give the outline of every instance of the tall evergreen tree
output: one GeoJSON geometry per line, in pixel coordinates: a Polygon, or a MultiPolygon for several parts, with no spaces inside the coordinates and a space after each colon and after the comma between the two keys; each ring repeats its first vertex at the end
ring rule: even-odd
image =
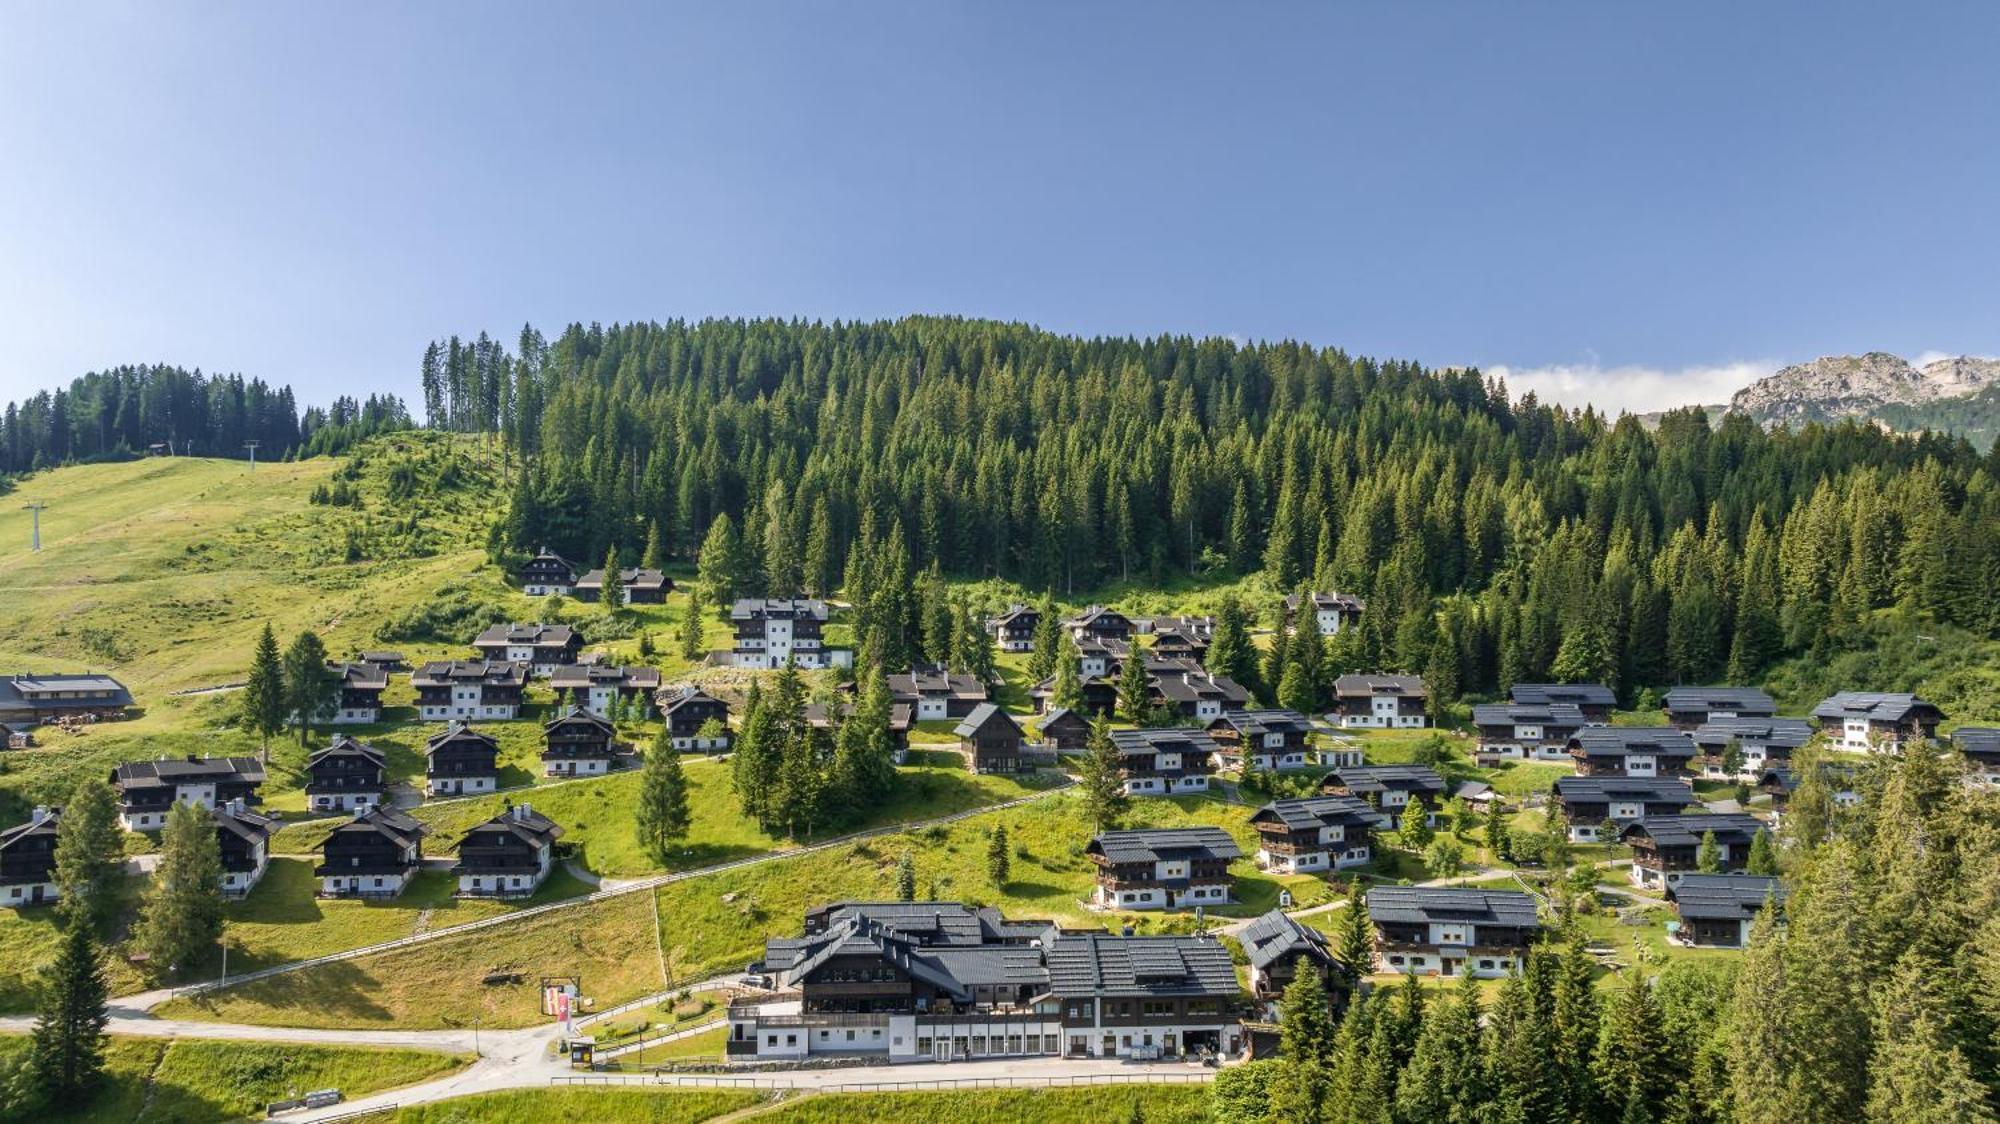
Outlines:
{"type": "Polygon", "coordinates": [[[1005,823],[995,826],[989,838],[986,858],[989,881],[998,889],[1004,889],[1009,879],[1011,864],[1011,857],[1005,823]]]}
{"type": "Polygon", "coordinates": [[[1373,971],[1375,964],[1375,948],[1374,931],[1365,905],[1365,891],[1360,881],[1356,879],[1350,882],[1344,910],[1338,921],[1335,954],[1349,975],[1350,984],[1359,984],[1361,977],[1373,971]]]}
{"type": "Polygon", "coordinates": [[[678,626],[677,635],[679,655],[688,662],[697,662],[705,656],[704,625],[702,610],[705,592],[698,586],[691,591],[678,626]]]}
{"type": "Polygon", "coordinates": [[[177,802],[167,816],[159,860],[137,925],[136,938],[157,970],[167,974],[183,973],[214,949],[224,928],[221,906],[222,865],[216,825],[212,814],[198,806],[177,802]]]}
{"type": "Polygon", "coordinates": [[[896,900],[905,902],[914,901],[916,894],[916,875],[914,854],[906,849],[899,855],[896,873],[896,900]]]}
{"type": "Polygon", "coordinates": [[[338,682],[327,665],[327,654],[323,644],[314,632],[307,630],[300,633],[286,650],[283,657],[286,708],[297,729],[301,746],[305,745],[310,729],[334,709],[338,699],[338,682]]]}
{"type": "Polygon", "coordinates": [[[615,614],[623,609],[625,592],[622,577],[622,564],[617,546],[613,544],[608,550],[605,559],[602,585],[600,589],[600,602],[606,612],[615,614]]]}
{"type": "Polygon", "coordinates": [[[1401,1121],[1469,1122],[1479,1121],[1492,1096],[1480,1049],[1481,1006],[1478,981],[1466,974],[1448,1001],[1433,1005],[1425,1015],[1411,1058],[1397,1081],[1396,1116],[1401,1121]]]}
{"type": "Polygon", "coordinates": [[[60,893],[60,910],[70,924],[88,926],[95,933],[106,933],[122,905],[124,886],[124,838],[118,818],[116,795],[106,782],[94,776],[80,780],[61,811],[55,856],[55,882],[60,893]]]}
{"type": "Polygon", "coordinates": [[[692,823],[686,779],[678,751],[672,746],[669,728],[663,724],[646,755],[640,779],[636,824],[641,843],[657,865],[667,866],[673,842],[685,837],[692,823]]]}
{"type": "Polygon", "coordinates": [[[108,985],[104,974],[100,949],[88,925],[70,923],[64,929],[60,951],[43,978],[37,1020],[30,1039],[28,1071],[44,1103],[56,1106],[75,1106],[93,1091],[101,1079],[106,1045],[105,1028],[108,1024],[108,985]]]}
{"type": "Polygon", "coordinates": [[[1069,647],[1062,631],[1054,602],[1046,597],[1037,606],[1037,622],[1032,634],[1032,645],[1028,663],[1029,677],[1038,682],[1056,673],[1058,663],[1063,657],[1065,648],[1069,647]]]}
{"type": "Polygon", "coordinates": [[[1145,669],[1145,654],[1135,641],[1122,662],[1117,679],[1117,697],[1119,710],[1130,722],[1143,723],[1150,707],[1150,679],[1145,669]]]}
{"type": "Polygon", "coordinates": [[[285,674],[276,637],[270,624],[266,622],[258,640],[241,698],[244,727],[260,737],[260,760],[268,761],[268,749],[270,737],[283,731],[291,710],[287,695],[285,674]]]}
{"type": "Polygon", "coordinates": [[[1119,754],[1111,738],[1109,724],[1104,718],[1100,717],[1093,721],[1080,767],[1078,785],[1084,804],[1085,815],[1091,822],[1094,831],[1100,832],[1115,827],[1127,804],[1119,754]]]}

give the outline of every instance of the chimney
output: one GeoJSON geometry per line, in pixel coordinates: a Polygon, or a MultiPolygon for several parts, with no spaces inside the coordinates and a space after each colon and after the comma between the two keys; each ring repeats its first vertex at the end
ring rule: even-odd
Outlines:
{"type": "Polygon", "coordinates": [[[241,816],[247,811],[246,804],[242,797],[233,797],[226,803],[226,811],[233,816],[241,816]]]}
{"type": "Polygon", "coordinates": [[[365,819],[370,810],[370,805],[363,803],[356,805],[353,809],[353,819],[358,820],[365,819]]]}
{"type": "Polygon", "coordinates": [[[523,803],[513,807],[512,812],[513,818],[517,821],[525,822],[531,809],[529,804],[523,803]]]}
{"type": "Polygon", "coordinates": [[[50,813],[49,807],[45,805],[36,805],[32,811],[31,824],[38,825],[48,820],[50,813]]]}

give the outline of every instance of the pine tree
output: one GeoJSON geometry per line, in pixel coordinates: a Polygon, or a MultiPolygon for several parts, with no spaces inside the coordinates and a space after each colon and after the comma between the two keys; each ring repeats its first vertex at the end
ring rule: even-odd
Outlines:
{"type": "Polygon", "coordinates": [[[677,635],[679,652],[682,658],[691,663],[700,661],[705,655],[703,609],[704,591],[698,586],[691,590],[678,627],[677,635]]]}
{"type": "Polygon", "coordinates": [[[1556,1119],[1580,1119],[1590,1112],[1594,1103],[1594,1087],[1590,1066],[1598,1036],[1598,1003],[1594,983],[1595,961],[1588,950],[1581,932],[1573,932],[1553,973],[1552,998],[1553,1052],[1555,1087],[1562,1109],[1556,1119]]]}
{"type": "Polygon", "coordinates": [[[1046,597],[1037,606],[1037,622],[1032,634],[1032,645],[1028,663],[1028,676],[1038,683],[1056,673],[1058,664],[1067,646],[1054,602],[1046,597]]]}
{"type": "Polygon", "coordinates": [[[168,974],[184,972],[212,950],[222,935],[221,885],[222,871],[218,835],[213,815],[199,806],[177,803],[168,814],[159,861],[137,925],[136,939],[157,969],[168,974]]]}
{"type": "Polygon", "coordinates": [[[276,637],[268,621],[260,634],[242,695],[243,725],[260,738],[260,759],[267,762],[270,737],[283,731],[290,711],[286,691],[285,673],[276,637]]]}
{"type": "Polygon", "coordinates": [[[656,570],[661,569],[665,562],[665,554],[659,521],[653,520],[648,522],[648,530],[640,564],[643,569],[656,570]]]}
{"type": "Polygon", "coordinates": [[[646,755],[640,779],[636,824],[641,843],[657,865],[667,866],[673,842],[685,837],[691,825],[691,819],[686,778],[678,752],[672,747],[669,729],[663,724],[646,755]]]}
{"type": "Polygon", "coordinates": [[[1150,682],[1145,669],[1144,654],[1135,640],[1122,663],[1117,680],[1117,699],[1120,712],[1131,722],[1144,723],[1148,711],[1150,682]]]}
{"type": "Polygon", "coordinates": [[[916,871],[913,853],[905,849],[899,856],[896,873],[896,900],[904,902],[914,901],[916,894],[916,871]]]}
{"type": "Polygon", "coordinates": [[[1218,606],[1212,638],[1204,660],[1206,667],[1213,673],[1253,689],[1257,686],[1257,665],[1255,652],[1251,645],[1247,618],[1239,601],[1233,597],[1224,597],[1218,606]]]}
{"type": "Polygon", "coordinates": [[[998,889],[1004,890],[1009,879],[1011,858],[1005,824],[996,826],[990,836],[986,858],[989,881],[998,889]]]}
{"type": "Polygon", "coordinates": [[[106,1040],[108,986],[103,969],[101,952],[88,925],[70,924],[65,928],[59,953],[43,978],[37,1020],[30,1039],[28,1071],[43,1102],[57,1106],[77,1104],[96,1088],[102,1073],[106,1040]]]}
{"type": "Polygon", "coordinates": [[[316,634],[309,630],[300,633],[284,653],[283,660],[285,707],[290,718],[297,728],[301,746],[305,745],[309,729],[332,710],[338,698],[338,683],[328,667],[326,649],[316,634]]]}
{"type": "Polygon", "coordinates": [[[1413,795],[1404,806],[1398,824],[1398,834],[1401,844],[1408,849],[1420,852],[1432,841],[1433,832],[1428,822],[1428,813],[1422,801],[1413,795]]]}
{"type": "Polygon", "coordinates": [[[742,724],[732,746],[732,781],[743,813],[767,830],[772,822],[780,752],[779,733],[772,717],[767,711],[759,683],[753,682],[747,694],[742,724]]]}
{"type": "Polygon", "coordinates": [[[70,924],[87,926],[95,933],[106,933],[118,913],[124,889],[124,841],[118,814],[116,795],[108,784],[95,776],[80,780],[60,814],[55,859],[55,880],[60,896],[60,910],[70,924]]]}
{"type": "Polygon", "coordinates": [[[1333,1064],[1337,1029],[1332,1019],[1330,998],[1324,979],[1310,964],[1302,960],[1293,980],[1285,989],[1280,1005],[1280,1039],[1283,1056],[1294,1062],[1309,1062],[1324,1066],[1333,1064]]]}
{"type": "Polygon", "coordinates": [[[727,513],[719,514],[706,532],[697,557],[699,587],[720,607],[726,606],[749,591],[747,569],[742,557],[743,545],[735,524],[727,513]]]}
{"type": "Polygon", "coordinates": [[[621,563],[617,546],[615,544],[609,548],[605,559],[602,583],[600,590],[600,603],[606,612],[615,614],[623,609],[625,595],[621,563]]]}
{"type": "Polygon", "coordinates": [[[1647,981],[1635,977],[1621,990],[1603,1018],[1591,1067],[1604,1116],[1622,1111],[1630,1097],[1648,1106],[1662,1101],[1668,1091],[1663,1082],[1673,1065],[1660,1023],[1660,1016],[1647,981]]]}
{"type": "Polygon", "coordinates": [[[1883,988],[1873,1016],[1875,1046],[1870,1065],[1866,1108],[1868,1121],[1926,1124],[1990,1124],[1999,1118],[1990,1104],[1991,1091],[1981,1086],[1951,1032],[1952,1015],[1932,964],[1914,948],[1900,958],[1883,988]]]}
{"type": "Polygon", "coordinates": [[[1555,958],[1536,950],[1528,955],[1523,971],[1504,979],[1484,1030],[1483,1050],[1492,1100],[1489,1118],[1503,1124],[1522,1124],[1555,1119],[1561,1096],[1556,1086],[1550,984],[1555,958]]]}
{"type": "Polygon", "coordinates": [[[1111,738],[1109,724],[1103,717],[1093,720],[1079,771],[1078,787],[1082,794],[1086,817],[1092,822],[1094,832],[1102,832],[1115,826],[1126,805],[1126,798],[1119,754],[1111,738]]]}
{"type": "Polygon", "coordinates": [[[1051,686],[1050,707],[1058,709],[1079,710],[1083,704],[1080,649],[1064,640],[1058,653],[1054,680],[1051,686]]]}

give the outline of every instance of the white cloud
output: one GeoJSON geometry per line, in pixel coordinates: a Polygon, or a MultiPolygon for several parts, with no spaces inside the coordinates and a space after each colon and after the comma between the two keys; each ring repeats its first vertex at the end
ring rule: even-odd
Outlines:
{"type": "Polygon", "coordinates": [[[1636,366],[1603,367],[1595,363],[1522,368],[1500,365],[1481,368],[1483,374],[1504,378],[1512,399],[1532,390],[1540,400],[1572,407],[1595,406],[1599,411],[1615,417],[1620,411],[1643,413],[1683,406],[1727,403],[1736,391],[1777,371],[1783,364],[1769,359],[1671,369],[1636,366]]]}

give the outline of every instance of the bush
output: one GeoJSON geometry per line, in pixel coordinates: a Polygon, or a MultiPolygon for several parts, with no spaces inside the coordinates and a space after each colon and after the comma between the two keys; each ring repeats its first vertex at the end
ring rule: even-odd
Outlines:
{"type": "Polygon", "coordinates": [[[428,642],[461,644],[491,625],[505,623],[510,619],[505,608],[459,589],[415,605],[385,622],[376,630],[376,639],[385,642],[428,642]]]}

